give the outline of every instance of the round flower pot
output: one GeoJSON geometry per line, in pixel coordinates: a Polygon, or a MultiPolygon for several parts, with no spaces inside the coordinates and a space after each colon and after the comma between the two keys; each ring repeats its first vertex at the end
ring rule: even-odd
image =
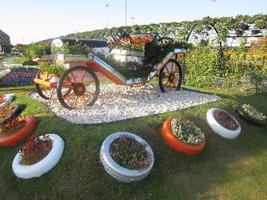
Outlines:
{"type": "Polygon", "coordinates": [[[18,152],[15,157],[12,164],[12,169],[15,175],[19,178],[28,179],[36,177],[39,177],[51,170],[58,162],[62,156],[64,148],[64,142],[62,138],[59,135],[55,134],[48,134],[50,139],[52,140],[52,147],[49,153],[40,161],[34,164],[30,165],[21,165],[20,162],[22,158],[20,153],[18,152]]]}
{"type": "Polygon", "coordinates": [[[10,120],[11,120],[16,117],[23,111],[24,107],[25,106],[18,104],[20,105],[13,105],[12,107],[13,111],[7,116],[4,118],[0,120],[0,123],[1,125],[4,124],[10,120]]]}
{"type": "Polygon", "coordinates": [[[15,133],[11,135],[7,136],[1,136],[0,134],[0,146],[14,146],[16,145],[27,138],[31,135],[32,135],[33,131],[35,128],[37,124],[36,118],[32,117],[25,117],[24,119],[25,123],[24,127],[19,130],[15,133]]]}
{"type": "Polygon", "coordinates": [[[266,124],[266,120],[262,120],[255,118],[247,113],[242,107],[242,104],[239,104],[236,108],[236,110],[240,117],[249,122],[253,124],[260,125],[264,125],[266,124]]]}
{"type": "Polygon", "coordinates": [[[213,109],[209,109],[206,115],[207,121],[210,127],[214,132],[223,137],[229,139],[233,139],[237,137],[240,133],[241,131],[241,127],[239,123],[232,115],[225,111],[221,109],[215,108],[211,108],[213,109]],[[214,114],[215,110],[220,111],[225,113],[239,126],[235,129],[230,129],[223,126],[215,119],[214,114]]]}
{"type": "Polygon", "coordinates": [[[104,167],[107,173],[117,180],[121,182],[128,182],[139,181],[146,177],[150,172],[153,166],[154,162],[154,155],[152,150],[148,143],[145,140],[138,136],[134,134],[126,132],[118,132],[113,134],[112,134],[105,139],[102,145],[100,152],[100,160],[104,167]],[[139,170],[131,170],[124,167],[123,167],[115,162],[112,158],[110,152],[110,146],[114,140],[123,136],[128,136],[133,138],[137,141],[141,143],[146,145],[146,151],[150,154],[151,158],[151,162],[150,163],[146,168],[139,170]]]}
{"type": "Polygon", "coordinates": [[[171,121],[174,119],[170,117],[164,123],[162,127],[161,133],[164,140],[167,145],[172,149],[178,152],[188,155],[192,155],[200,153],[203,149],[205,145],[205,139],[203,139],[201,143],[196,145],[192,145],[184,143],[184,142],[176,138],[173,134],[171,128],[171,121]]]}
{"type": "Polygon", "coordinates": [[[4,100],[5,101],[0,104],[0,109],[4,108],[5,107],[12,102],[12,101],[14,97],[14,95],[12,94],[6,94],[4,100]]]}

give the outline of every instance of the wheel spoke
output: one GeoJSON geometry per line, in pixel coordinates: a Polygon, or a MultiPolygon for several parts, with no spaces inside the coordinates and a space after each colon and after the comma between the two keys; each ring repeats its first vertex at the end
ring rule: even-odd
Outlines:
{"type": "Polygon", "coordinates": [[[171,66],[171,74],[173,71],[173,64],[175,63],[172,63],[171,66]]]}
{"type": "Polygon", "coordinates": [[[82,83],[85,75],[86,70],[85,72],[84,70],[81,78],[81,81],[82,83]]]}
{"type": "Polygon", "coordinates": [[[77,82],[75,75],[74,76],[73,72],[71,72],[72,78],[73,79],[76,84],[77,82]]]}
{"type": "Polygon", "coordinates": [[[81,96],[82,102],[83,105],[86,106],[86,100],[84,96],[85,95],[81,96]]]}
{"type": "Polygon", "coordinates": [[[86,91],[86,93],[87,93],[94,96],[96,94],[94,92],[86,91]]]}
{"type": "Polygon", "coordinates": [[[78,100],[78,96],[76,96],[76,97],[73,104],[72,103],[72,108],[76,108],[77,100],[78,100]]]}
{"type": "Polygon", "coordinates": [[[64,96],[63,95],[64,99],[67,99],[75,94],[74,93],[72,90],[70,93],[64,96]]]}
{"type": "Polygon", "coordinates": [[[94,79],[85,84],[85,86],[89,86],[93,83],[95,83],[95,80],[94,79]]]}
{"type": "Polygon", "coordinates": [[[51,99],[54,95],[55,89],[52,89],[50,96],[51,99]]]}
{"type": "Polygon", "coordinates": [[[169,76],[170,72],[167,65],[166,64],[165,68],[169,76]]]}

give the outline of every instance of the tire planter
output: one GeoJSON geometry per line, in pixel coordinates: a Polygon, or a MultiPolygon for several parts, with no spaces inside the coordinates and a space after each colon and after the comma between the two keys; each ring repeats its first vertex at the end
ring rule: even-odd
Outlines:
{"type": "Polygon", "coordinates": [[[243,108],[242,109],[242,104],[239,104],[236,108],[236,110],[240,117],[251,123],[258,125],[264,125],[266,124],[266,120],[261,120],[254,118],[245,112],[243,108]]]}
{"type": "Polygon", "coordinates": [[[14,105],[12,106],[13,110],[13,112],[8,115],[8,116],[1,120],[0,119],[0,123],[1,125],[9,121],[10,120],[11,120],[16,117],[23,111],[24,107],[24,106],[20,104],[18,105],[14,105]]]}
{"type": "Polygon", "coordinates": [[[169,117],[164,123],[161,130],[162,136],[166,144],[172,149],[178,152],[188,155],[192,155],[200,153],[203,149],[205,145],[205,138],[200,144],[196,145],[193,145],[187,144],[176,138],[172,133],[171,126],[171,122],[173,118],[169,117]]]}
{"type": "Polygon", "coordinates": [[[0,109],[4,108],[5,107],[12,102],[12,101],[14,97],[14,95],[12,94],[6,94],[5,97],[5,101],[4,102],[0,104],[0,109]]]}
{"type": "Polygon", "coordinates": [[[52,141],[52,147],[50,151],[46,157],[45,157],[40,161],[32,165],[23,165],[19,164],[22,158],[20,154],[21,153],[17,153],[13,161],[12,165],[12,169],[15,175],[19,178],[28,179],[36,177],[39,177],[51,170],[58,162],[62,156],[64,148],[64,142],[62,138],[58,135],[54,134],[48,134],[50,138],[52,141]]]}
{"type": "Polygon", "coordinates": [[[210,127],[214,132],[223,137],[229,139],[233,139],[235,138],[239,135],[241,131],[241,127],[239,122],[229,113],[221,109],[216,108],[212,108],[210,109],[209,109],[206,115],[207,121],[210,127]],[[231,116],[236,123],[238,124],[238,128],[234,130],[228,129],[224,127],[220,124],[218,123],[214,117],[214,114],[215,110],[219,110],[224,112],[231,116]]]}
{"type": "Polygon", "coordinates": [[[0,146],[14,146],[16,145],[27,138],[31,135],[32,135],[33,131],[35,128],[37,124],[37,122],[36,118],[32,117],[25,117],[25,121],[26,123],[24,127],[14,134],[13,134],[9,136],[0,136],[0,146]]]}
{"type": "Polygon", "coordinates": [[[154,164],[154,155],[152,150],[148,143],[145,140],[138,136],[134,134],[126,132],[116,132],[107,137],[104,141],[101,148],[100,153],[100,160],[104,167],[107,173],[120,182],[130,182],[139,181],[146,177],[150,172],[154,164]],[[111,143],[116,139],[122,136],[128,136],[133,138],[139,142],[145,144],[146,144],[146,148],[147,152],[151,155],[151,162],[148,167],[145,168],[140,170],[131,170],[124,167],[123,167],[115,162],[112,158],[109,151],[111,143]]]}

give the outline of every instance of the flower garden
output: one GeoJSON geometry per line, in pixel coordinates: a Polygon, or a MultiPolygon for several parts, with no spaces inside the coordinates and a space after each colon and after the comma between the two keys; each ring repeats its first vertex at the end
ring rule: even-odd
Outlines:
{"type": "MultiPolygon", "coordinates": [[[[266,135],[267,111],[265,88],[258,87],[266,77],[266,37],[264,37],[248,49],[242,46],[234,49],[227,49],[223,51],[224,59],[220,60],[218,49],[201,44],[197,47],[190,50],[190,54],[186,54],[181,62],[185,62],[185,76],[186,84],[182,89],[187,90],[192,89],[200,92],[219,95],[221,98],[216,101],[173,111],[169,110],[156,115],[148,115],[136,118],[122,118],[118,121],[98,124],[74,124],[58,116],[45,104],[30,97],[29,93],[35,89],[32,85],[7,87],[0,88],[0,184],[1,191],[0,199],[256,199],[265,199],[267,195],[265,186],[267,182],[266,174],[267,154],[266,135]],[[250,88],[245,87],[242,81],[249,76],[250,88]]],[[[44,78],[52,83],[57,84],[57,77],[66,73],[57,65],[50,65],[43,63],[39,65],[42,72],[48,72],[44,78]]],[[[65,90],[62,96],[71,94],[70,90],[65,90]]],[[[49,96],[44,101],[53,103],[49,96]]],[[[81,52],[78,46],[71,50],[81,52]]],[[[41,91],[45,98],[46,92],[41,91]]]]}

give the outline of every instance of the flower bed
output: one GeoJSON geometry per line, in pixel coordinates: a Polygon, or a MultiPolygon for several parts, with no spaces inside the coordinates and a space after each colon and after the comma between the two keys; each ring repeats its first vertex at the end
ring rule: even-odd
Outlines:
{"type": "Polygon", "coordinates": [[[240,133],[241,131],[241,127],[239,123],[232,115],[221,109],[215,108],[211,108],[213,109],[208,110],[206,117],[209,125],[214,132],[223,137],[229,139],[233,139],[237,137],[240,133]]]}
{"type": "Polygon", "coordinates": [[[14,173],[17,177],[25,179],[29,179],[35,177],[39,177],[51,170],[58,162],[62,156],[64,148],[64,143],[63,139],[59,136],[55,134],[45,134],[47,135],[42,135],[38,137],[34,137],[30,138],[23,148],[17,153],[14,159],[12,164],[12,168],[14,173]]]}
{"type": "Polygon", "coordinates": [[[180,118],[174,119],[170,117],[164,123],[162,129],[162,136],[167,145],[175,151],[189,155],[197,154],[201,152],[203,149],[205,145],[205,136],[203,132],[192,122],[186,119],[182,118],[180,118]]]}
{"type": "Polygon", "coordinates": [[[0,78],[0,86],[11,86],[24,85],[28,85],[33,84],[33,79],[36,77],[38,70],[39,69],[27,67],[14,67],[16,68],[11,68],[10,72],[6,73],[3,77],[0,78]]]}
{"type": "Polygon", "coordinates": [[[113,177],[117,180],[123,182],[127,182],[138,181],[146,177],[150,172],[153,166],[154,162],[154,155],[152,150],[148,143],[138,136],[134,134],[125,132],[118,132],[111,135],[105,139],[102,145],[100,153],[100,159],[107,173],[113,177]]]}
{"type": "Polygon", "coordinates": [[[267,117],[262,113],[258,111],[257,110],[256,108],[248,104],[239,104],[237,107],[237,111],[240,116],[246,120],[255,124],[263,125],[266,124],[267,117]]]}

